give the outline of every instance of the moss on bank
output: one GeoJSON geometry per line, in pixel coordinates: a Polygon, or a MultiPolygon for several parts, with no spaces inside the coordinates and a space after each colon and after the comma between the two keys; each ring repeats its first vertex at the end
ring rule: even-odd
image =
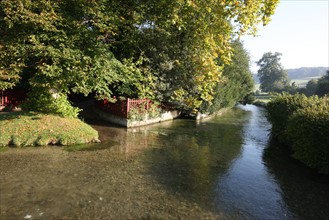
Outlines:
{"type": "Polygon", "coordinates": [[[0,113],[0,147],[8,146],[9,145],[18,147],[52,145],[70,145],[88,143],[98,141],[98,132],[88,125],[76,118],[66,118],[54,115],[49,115],[30,112],[13,112],[11,113],[0,113]]]}

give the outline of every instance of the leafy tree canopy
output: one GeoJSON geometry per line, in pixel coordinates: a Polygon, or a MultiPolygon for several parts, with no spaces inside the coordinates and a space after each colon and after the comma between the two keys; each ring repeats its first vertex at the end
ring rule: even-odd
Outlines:
{"type": "Polygon", "coordinates": [[[258,75],[260,82],[260,89],[265,92],[278,92],[282,91],[288,86],[289,86],[287,74],[280,62],[281,53],[276,52],[274,53],[268,52],[263,54],[262,58],[258,61],[256,62],[259,67],[258,74],[258,75]]]}
{"type": "Polygon", "coordinates": [[[126,24],[117,39],[114,51],[117,56],[139,56],[141,50],[149,61],[146,65],[150,66],[157,78],[157,98],[178,101],[189,108],[198,108],[203,101],[211,102],[215,93],[214,89],[220,80],[224,65],[231,61],[232,52],[231,41],[237,34],[256,33],[256,25],[262,21],[265,25],[273,13],[278,1],[236,1],[200,0],[194,1],[190,0],[152,1],[148,0],[140,1],[136,4],[131,0],[120,10],[121,16],[126,18],[122,21],[126,24]],[[219,56],[223,62],[220,66],[216,61],[219,56]],[[135,20],[131,21],[132,16],[135,20]]]}
{"type": "Polygon", "coordinates": [[[222,76],[222,81],[218,83],[215,89],[214,99],[211,104],[204,102],[203,107],[203,111],[215,112],[224,107],[232,107],[238,102],[246,103],[251,96],[253,92],[254,86],[254,82],[250,68],[250,60],[249,55],[243,46],[242,42],[235,40],[232,44],[233,51],[232,60],[230,64],[225,66],[222,76]]]}
{"type": "Polygon", "coordinates": [[[94,92],[99,98],[110,97],[112,93],[151,97],[160,99],[175,100],[190,108],[198,108],[204,100],[209,102],[213,99],[214,89],[220,80],[224,65],[230,62],[232,53],[231,40],[236,34],[255,33],[258,22],[266,24],[273,13],[279,0],[179,0],[133,0],[121,1],[61,0],[57,1],[37,0],[2,0],[0,6],[0,89],[11,88],[26,80],[34,93],[49,93],[50,90],[65,94],[73,92],[87,94],[94,92]],[[215,62],[218,56],[223,62],[222,66],[215,62]]]}
{"type": "Polygon", "coordinates": [[[329,95],[329,70],[327,70],[326,75],[325,75],[318,80],[317,86],[315,94],[319,96],[322,96],[329,95]]]}
{"type": "Polygon", "coordinates": [[[305,91],[307,96],[309,96],[314,95],[318,85],[318,80],[314,79],[313,79],[309,81],[308,82],[306,85],[306,91],[305,91]]]}
{"type": "Polygon", "coordinates": [[[120,81],[120,74],[125,73],[125,67],[116,59],[109,49],[109,45],[104,42],[104,36],[114,34],[116,29],[116,17],[107,11],[105,1],[51,1],[41,0],[37,1],[27,0],[8,0],[1,2],[0,33],[1,37],[0,44],[1,49],[0,78],[0,88],[5,89],[15,86],[22,78],[28,80],[32,88],[44,88],[44,91],[54,89],[59,92],[69,93],[71,91],[79,93],[88,94],[94,91],[99,97],[109,97],[111,93],[108,85],[120,81]]]}

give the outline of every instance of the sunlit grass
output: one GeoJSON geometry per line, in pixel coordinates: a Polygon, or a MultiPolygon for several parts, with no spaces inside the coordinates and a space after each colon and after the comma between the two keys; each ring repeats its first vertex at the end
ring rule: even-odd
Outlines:
{"type": "Polygon", "coordinates": [[[91,127],[80,120],[75,118],[65,118],[54,115],[48,115],[30,112],[14,112],[6,114],[0,114],[0,147],[11,145],[12,146],[22,147],[29,146],[58,145],[70,145],[88,143],[93,142],[98,140],[98,132],[91,127]]]}
{"type": "Polygon", "coordinates": [[[269,101],[270,103],[272,96],[272,95],[265,93],[261,93],[263,94],[255,95],[255,101],[252,103],[258,106],[266,106],[269,101]]]}

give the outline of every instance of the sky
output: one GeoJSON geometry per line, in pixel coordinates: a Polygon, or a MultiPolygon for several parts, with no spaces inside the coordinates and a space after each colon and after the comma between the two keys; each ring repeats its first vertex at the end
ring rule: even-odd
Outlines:
{"type": "Polygon", "coordinates": [[[252,72],[256,73],[258,68],[255,62],[259,60],[265,52],[278,52],[282,53],[281,59],[281,63],[285,69],[290,69],[304,67],[329,67],[329,0],[281,0],[271,21],[267,26],[260,26],[256,37],[250,36],[246,36],[241,38],[247,51],[249,52],[251,60],[251,68],[252,72]]]}

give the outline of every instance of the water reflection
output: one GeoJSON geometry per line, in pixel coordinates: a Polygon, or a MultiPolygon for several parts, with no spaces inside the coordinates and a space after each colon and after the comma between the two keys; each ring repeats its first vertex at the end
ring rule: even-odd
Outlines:
{"type": "Polygon", "coordinates": [[[216,190],[216,195],[217,209],[223,211],[230,213],[237,218],[258,219],[291,219],[293,216],[284,202],[282,198],[282,193],[280,187],[276,182],[273,176],[268,173],[266,166],[264,166],[262,158],[262,152],[268,141],[268,133],[269,125],[264,116],[264,110],[254,106],[239,106],[240,109],[250,112],[249,119],[244,125],[243,132],[243,151],[240,158],[235,161],[226,173],[218,178],[216,190]]]}
{"type": "Polygon", "coordinates": [[[111,147],[114,151],[118,152],[128,158],[136,155],[145,166],[146,174],[150,176],[173,196],[177,198],[183,198],[212,212],[225,213],[225,218],[242,219],[328,219],[329,213],[329,206],[327,200],[329,196],[329,183],[328,176],[319,176],[313,170],[309,170],[290,158],[276,148],[274,143],[269,143],[269,133],[270,125],[266,119],[264,109],[250,105],[238,107],[219,117],[197,122],[190,120],[177,120],[134,129],[110,128],[106,129],[105,136],[111,135],[111,139],[120,143],[111,147]]]}
{"type": "Polygon", "coordinates": [[[264,116],[264,110],[254,106],[240,106],[219,117],[197,122],[190,120],[179,120],[133,129],[126,129],[98,122],[93,125],[99,132],[103,143],[95,146],[95,151],[80,151],[68,152],[58,148],[45,148],[11,149],[7,152],[0,154],[0,219],[23,219],[26,214],[32,214],[33,218],[48,219],[225,219],[328,219],[329,213],[329,181],[328,176],[321,176],[288,157],[278,148],[276,143],[268,143],[269,124],[264,116]]]}
{"type": "Polygon", "coordinates": [[[170,192],[174,195],[183,197],[200,205],[205,206],[213,210],[214,200],[214,195],[213,191],[217,177],[226,172],[232,162],[240,155],[241,149],[243,128],[243,124],[248,118],[249,112],[238,110],[233,110],[224,117],[209,120],[198,123],[192,120],[177,120],[173,122],[136,129],[130,132],[129,137],[145,137],[148,147],[145,156],[145,162],[151,175],[170,192]]]}
{"type": "Polygon", "coordinates": [[[329,176],[317,174],[315,170],[309,169],[297,161],[292,159],[288,155],[290,154],[284,148],[274,141],[270,141],[268,148],[265,149],[263,158],[269,170],[275,177],[278,181],[280,185],[284,195],[283,197],[285,202],[298,217],[298,219],[329,219],[329,176]]]}

